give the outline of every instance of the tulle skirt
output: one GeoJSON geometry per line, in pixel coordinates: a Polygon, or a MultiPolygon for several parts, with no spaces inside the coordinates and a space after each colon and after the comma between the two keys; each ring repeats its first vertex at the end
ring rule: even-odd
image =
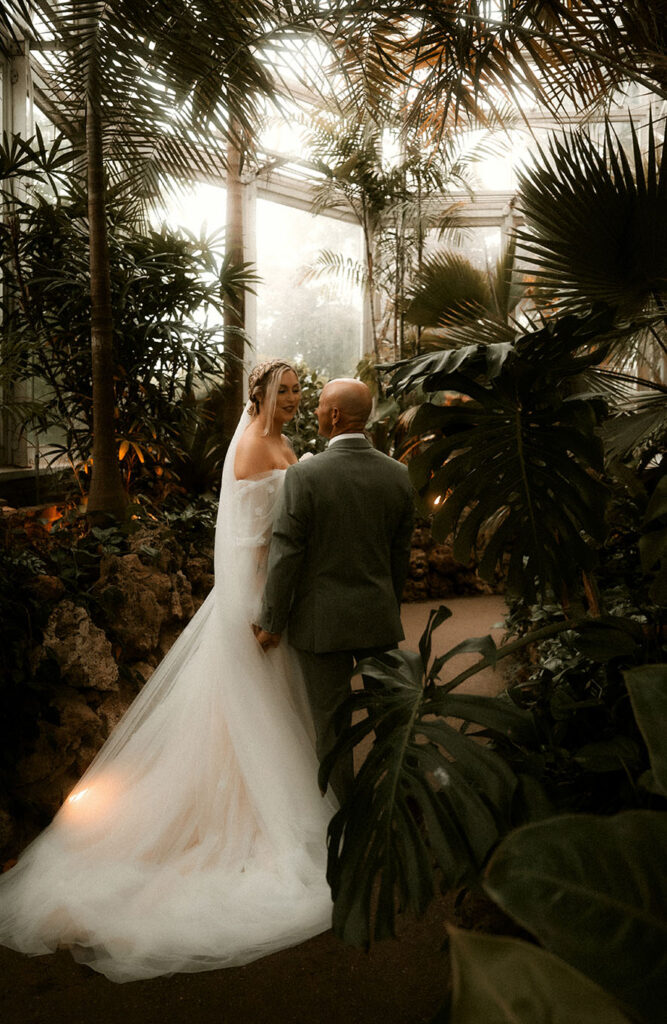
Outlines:
{"type": "Polygon", "coordinates": [[[336,807],[333,798],[319,794],[313,732],[297,660],[286,643],[265,655],[257,646],[247,621],[234,620],[214,590],[156,671],[52,822],[0,881],[0,943],[30,954],[42,954],[66,945],[76,958],[118,982],[183,971],[197,971],[242,964],[308,938],[330,927],[331,899],[326,880],[326,827],[336,807]]]}

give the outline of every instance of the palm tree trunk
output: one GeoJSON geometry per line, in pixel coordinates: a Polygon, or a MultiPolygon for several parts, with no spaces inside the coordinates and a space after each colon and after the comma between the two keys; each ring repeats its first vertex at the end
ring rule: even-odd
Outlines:
{"type": "MultiPolygon", "coordinates": [[[[239,289],[233,305],[227,303],[224,316],[225,334],[225,379],[223,389],[223,436],[230,441],[243,408],[243,374],[245,339],[243,331],[245,327],[245,303],[243,290],[239,289]]],[[[241,152],[235,141],[230,139],[227,150],[226,201],[226,255],[233,267],[241,267],[244,262],[244,238],[243,187],[241,179],[241,152]]]]}
{"type": "Polygon", "coordinates": [[[368,306],[373,342],[373,350],[376,363],[381,362],[375,305],[374,246],[375,240],[374,227],[371,222],[364,203],[362,215],[362,227],[364,238],[366,261],[368,302],[368,306]]]}
{"type": "Polygon", "coordinates": [[[91,303],[92,386],[93,406],[93,458],[92,475],[88,500],[88,514],[105,514],[122,519],[127,505],[127,496],[122,483],[116,445],[112,306],[106,220],[101,108],[101,95],[98,64],[94,54],[90,61],[86,109],[86,133],[89,233],[89,252],[91,303]]]}

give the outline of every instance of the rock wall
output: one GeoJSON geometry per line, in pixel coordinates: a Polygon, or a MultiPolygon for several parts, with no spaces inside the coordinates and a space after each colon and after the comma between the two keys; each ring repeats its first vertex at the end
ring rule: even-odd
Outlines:
{"type": "Polygon", "coordinates": [[[98,580],[83,601],[65,594],[61,581],[52,576],[35,576],[30,588],[34,596],[52,605],[40,644],[30,653],[31,667],[41,680],[53,680],[43,691],[35,733],[15,766],[10,792],[0,795],[0,862],[13,854],[54,814],[154,669],[202,603],[213,584],[213,550],[186,552],[167,529],[160,526],[131,535],[128,553],[101,557],[98,580]]]}
{"type": "Polygon", "coordinates": [[[450,596],[496,593],[502,592],[503,586],[500,574],[492,586],[478,576],[474,561],[463,565],[454,558],[451,544],[434,542],[428,525],[416,526],[413,536],[409,575],[404,592],[404,601],[420,601],[444,599],[450,596]]]}

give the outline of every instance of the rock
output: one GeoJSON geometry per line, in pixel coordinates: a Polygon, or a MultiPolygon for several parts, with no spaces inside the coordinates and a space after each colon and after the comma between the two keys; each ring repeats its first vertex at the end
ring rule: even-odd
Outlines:
{"type": "Polygon", "coordinates": [[[190,582],[182,571],[178,570],[173,578],[173,587],[171,597],[171,605],[170,610],[173,617],[179,620],[189,621],[194,614],[195,609],[192,597],[192,590],[190,582]]]}
{"type": "Polygon", "coordinates": [[[213,564],[212,560],[203,556],[195,556],[187,559],[183,566],[183,571],[190,582],[193,594],[197,596],[201,595],[205,597],[210,591],[214,584],[213,564]]]}
{"type": "Polygon", "coordinates": [[[68,688],[57,690],[50,704],[57,709],[60,721],[60,728],[65,729],[69,737],[68,743],[74,750],[86,740],[92,738],[101,739],[102,723],[95,711],[86,703],[82,700],[79,692],[68,688]]]}
{"type": "Polygon", "coordinates": [[[65,587],[62,581],[57,577],[45,574],[41,574],[34,577],[29,583],[27,588],[31,594],[40,602],[49,602],[60,599],[65,592],[65,587]]]}
{"type": "Polygon", "coordinates": [[[61,675],[68,685],[77,688],[94,688],[100,690],[112,690],[117,687],[118,667],[113,657],[111,644],[102,630],[93,623],[86,609],[67,599],[62,601],[53,609],[44,632],[42,649],[50,654],[57,662],[61,675]]]}
{"type": "Polygon", "coordinates": [[[148,681],[154,670],[156,664],[145,661],[141,661],[133,664],[131,667],[132,672],[136,674],[140,686],[142,686],[148,681]]]}
{"type": "Polygon", "coordinates": [[[417,548],[428,549],[433,543],[431,532],[429,527],[425,526],[416,526],[413,532],[412,541],[412,547],[417,548]]]}
{"type": "Polygon", "coordinates": [[[95,710],[101,721],[103,729],[103,735],[105,739],[113,730],[132,703],[147,679],[153,671],[153,667],[145,663],[139,663],[131,668],[129,673],[123,675],[133,675],[132,679],[124,678],[117,692],[108,694],[95,710]],[[142,672],[137,670],[140,665],[142,672]]]}
{"type": "Polygon", "coordinates": [[[461,567],[461,563],[456,560],[453,555],[451,546],[443,544],[435,544],[428,553],[428,560],[429,568],[435,572],[446,576],[456,573],[461,567]]]}
{"type": "Polygon", "coordinates": [[[120,643],[124,659],[129,660],[141,658],[156,648],[167,611],[165,606],[171,595],[171,581],[168,576],[151,567],[144,566],[136,553],[123,556],[112,556],[102,562],[100,579],[93,589],[105,610],[111,635],[120,643]]]}
{"type": "Polygon", "coordinates": [[[171,645],[174,638],[195,613],[191,584],[180,568],[170,575],[159,568],[157,564],[145,565],[137,553],[122,556],[113,556],[103,562],[100,579],[93,589],[104,607],[112,636],[121,646],[124,661],[144,660],[157,649],[162,655],[171,645]]]}
{"type": "Polygon", "coordinates": [[[165,656],[179,637],[183,627],[179,624],[175,624],[162,629],[160,636],[158,649],[161,659],[165,656]]]}
{"type": "Polygon", "coordinates": [[[451,579],[438,573],[430,572],[424,581],[429,597],[433,599],[437,599],[443,597],[447,597],[455,593],[451,579]]]}
{"type": "Polygon", "coordinates": [[[426,579],[416,580],[408,578],[405,585],[403,593],[403,600],[407,602],[425,601],[429,599],[429,591],[428,584],[426,579]]]}
{"type": "Polygon", "coordinates": [[[129,542],[130,550],[144,559],[148,565],[153,566],[160,572],[171,574],[181,569],[185,558],[185,552],[167,526],[159,524],[153,527],[143,527],[131,535],[129,542]],[[141,552],[143,548],[149,549],[147,553],[141,552]],[[150,553],[155,550],[155,554],[150,553]]]}
{"type": "Polygon", "coordinates": [[[409,566],[409,577],[413,580],[418,580],[426,577],[428,570],[428,559],[424,550],[420,549],[413,549],[411,552],[409,566]]]}
{"type": "Polygon", "coordinates": [[[11,814],[4,808],[0,808],[0,859],[4,860],[8,853],[15,848],[17,840],[17,826],[11,814]]]}

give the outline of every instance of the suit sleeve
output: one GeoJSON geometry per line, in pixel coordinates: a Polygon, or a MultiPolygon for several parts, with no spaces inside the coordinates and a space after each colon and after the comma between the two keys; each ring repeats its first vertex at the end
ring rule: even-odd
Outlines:
{"type": "Polygon", "coordinates": [[[414,525],[414,503],[412,490],[410,487],[407,492],[403,511],[392,539],[391,556],[391,564],[392,580],[397,602],[400,604],[409,569],[411,549],[411,543],[414,525]]]}
{"type": "Polygon", "coordinates": [[[263,599],[257,625],[271,633],[283,633],[286,627],[297,581],[300,575],[305,554],[308,531],[308,512],[303,483],[299,473],[288,470],[279,502],[271,540],[263,599]]]}

